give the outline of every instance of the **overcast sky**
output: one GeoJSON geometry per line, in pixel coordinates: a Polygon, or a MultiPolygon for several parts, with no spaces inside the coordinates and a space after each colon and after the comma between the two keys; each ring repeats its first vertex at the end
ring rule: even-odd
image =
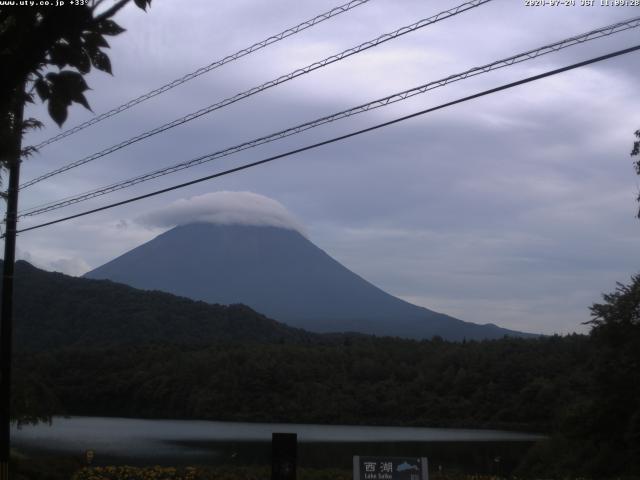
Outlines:
{"type": "MultiPolygon", "coordinates": [[[[216,180],[18,236],[19,255],[41,267],[79,275],[160,234],[167,226],[145,220],[177,201],[218,191],[254,192],[280,203],[314,243],[352,270],[388,292],[419,305],[470,321],[541,333],[586,332],[590,304],[638,271],[639,220],[635,219],[638,184],[630,155],[634,131],[640,127],[638,84],[640,53],[632,54],[465,103],[377,131],[216,180]]],[[[590,6],[526,7],[524,0],[495,0],[490,3],[299,78],[25,190],[19,199],[22,208],[58,199],[235,144],[624,19],[640,15],[640,7],[590,6]]],[[[88,100],[97,114],[339,4],[339,0],[291,0],[215,2],[208,0],[155,0],[147,14],[130,5],[116,19],[129,31],[110,41],[114,77],[98,72],[89,76],[88,100]]],[[[47,147],[23,164],[23,181],[164,123],[355,45],[459,4],[450,0],[373,0],[358,8],[201,77],[107,121],[47,147]]],[[[24,227],[164,187],[387,120],[518,79],[639,43],[636,29],[438,89],[404,102],[321,127],[279,142],[213,162],[65,209],[22,221],[24,227]]],[[[31,144],[60,132],[38,105],[28,113],[45,121],[47,128],[28,137],[31,144]]],[[[71,112],[66,129],[92,117],[92,113],[76,106],[71,112]]],[[[203,209],[202,202],[181,204],[203,209]]]]}

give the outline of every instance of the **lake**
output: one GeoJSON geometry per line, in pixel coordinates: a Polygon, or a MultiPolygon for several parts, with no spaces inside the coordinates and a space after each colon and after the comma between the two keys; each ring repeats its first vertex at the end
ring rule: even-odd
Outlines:
{"type": "Polygon", "coordinates": [[[274,432],[297,433],[299,466],[322,468],[328,467],[351,468],[351,457],[356,455],[425,456],[429,458],[432,468],[471,469],[480,473],[509,472],[534,442],[545,437],[535,434],[490,430],[399,427],[349,426],[252,423],[176,420],[153,420],[95,417],[55,417],[51,426],[44,424],[11,429],[15,448],[33,454],[37,453],[82,455],[88,448],[95,451],[95,464],[174,465],[200,464],[219,465],[240,464],[245,465],[270,464],[270,435],[274,432]]]}

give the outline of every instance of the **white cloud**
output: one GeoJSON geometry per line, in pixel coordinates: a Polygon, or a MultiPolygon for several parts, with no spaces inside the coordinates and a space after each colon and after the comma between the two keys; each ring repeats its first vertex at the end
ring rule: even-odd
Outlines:
{"type": "Polygon", "coordinates": [[[294,230],[306,236],[304,228],[282,204],[275,200],[252,192],[246,192],[220,191],[178,200],[166,207],[155,210],[138,218],[137,222],[145,226],[165,228],[194,223],[233,224],[263,226],[272,226],[294,230]]]}
{"type": "Polygon", "coordinates": [[[29,263],[33,264],[34,262],[32,254],[28,251],[25,251],[16,246],[16,259],[19,260],[23,260],[29,263]]]}
{"type": "Polygon", "coordinates": [[[16,256],[18,260],[23,260],[38,268],[50,271],[60,272],[72,276],[80,276],[90,270],[89,264],[83,259],[77,256],[65,257],[59,257],[53,261],[49,258],[55,257],[55,253],[43,251],[38,251],[34,252],[16,248],[16,256]]]}
{"type": "Polygon", "coordinates": [[[68,275],[75,276],[80,276],[90,270],[90,266],[83,259],[76,257],[71,258],[63,258],[50,262],[49,266],[52,271],[60,272],[68,275]]]}

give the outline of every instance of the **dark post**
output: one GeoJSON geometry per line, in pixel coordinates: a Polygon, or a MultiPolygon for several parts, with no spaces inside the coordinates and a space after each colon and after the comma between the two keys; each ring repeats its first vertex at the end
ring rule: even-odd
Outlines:
{"type": "Polygon", "coordinates": [[[1,298],[2,303],[0,315],[0,480],[9,480],[8,470],[10,453],[10,413],[11,391],[11,377],[13,310],[13,288],[16,236],[17,214],[23,114],[23,98],[24,86],[14,96],[15,103],[12,121],[12,151],[7,152],[6,162],[9,172],[9,182],[7,194],[7,200],[5,242],[1,298]]]}
{"type": "Polygon", "coordinates": [[[297,454],[297,434],[293,433],[272,433],[272,471],[271,480],[296,480],[297,454]]]}

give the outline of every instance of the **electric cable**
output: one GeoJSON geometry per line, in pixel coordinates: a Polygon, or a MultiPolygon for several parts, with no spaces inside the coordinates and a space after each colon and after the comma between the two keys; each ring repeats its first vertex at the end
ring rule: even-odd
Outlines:
{"type": "Polygon", "coordinates": [[[636,46],[617,51],[550,71],[496,87],[488,90],[407,115],[366,128],[293,150],[257,161],[176,185],[86,211],[29,227],[17,230],[17,234],[49,226],[123,205],[151,197],[240,171],[309,150],[340,141],[385,127],[438,110],[528,83],[581,67],[640,50],[640,44],[636,46]]]}
{"type": "Polygon", "coordinates": [[[46,179],[100,158],[133,144],[200,117],[293,79],[387,42],[401,36],[449,18],[492,1],[493,0],[470,0],[460,5],[391,32],[321,60],[235,95],[162,125],[88,156],[37,177],[22,184],[19,188],[24,189],[46,179]]]}
{"type": "Polygon", "coordinates": [[[99,122],[118,114],[130,108],[176,87],[197,77],[268,46],[316,25],[324,21],[351,10],[371,0],[352,0],[283,31],[213,62],[151,91],[137,97],[121,105],[94,117],[89,120],[56,135],[36,145],[34,148],[38,149],[74,134],[99,122]]]}
{"type": "Polygon", "coordinates": [[[541,47],[521,53],[435,81],[397,93],[345,110],[326,116],[221,150],[201,156],[93,190],[25,209],[19,213],[19,217],[34,216],[136,185],[143,182],[208,162],[293,135],[327,123],[392,104],[445,85],[494,70],[533,59],[537,57],[592,40],[640,26],[640,16],[578,35],[541,47]]]}

